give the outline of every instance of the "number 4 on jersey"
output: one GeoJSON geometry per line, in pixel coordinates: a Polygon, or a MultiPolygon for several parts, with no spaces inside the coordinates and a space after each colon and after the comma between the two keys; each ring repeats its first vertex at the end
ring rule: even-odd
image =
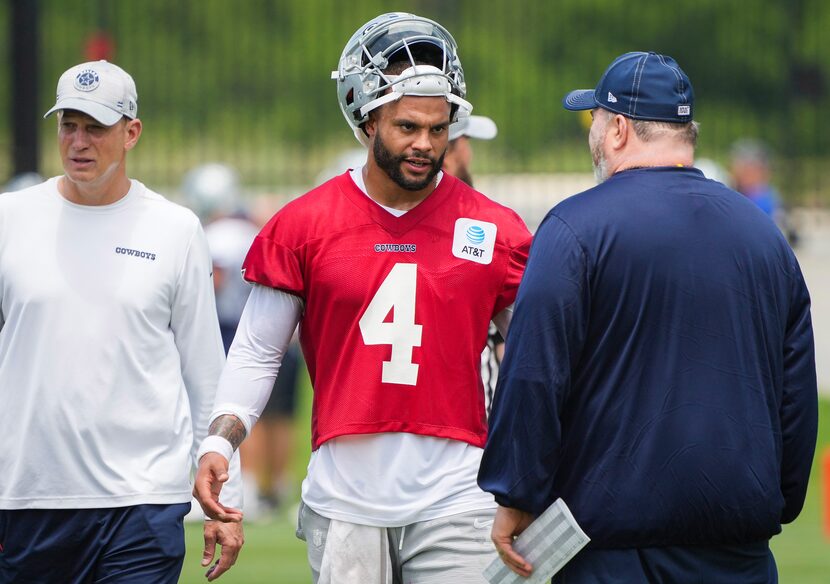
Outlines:
{"type": "Polygon", "coordinates": [[[382,363],[382,382],[409,385],[416,385],[419,365],[412,362],[413,347],[421,347],[422,325],[415,324],[417,264],[405,263],[396,263],[376,292],[361,318],[359,324],[364,343],[368,345],[391,345],[391,359],[382,363]],[[392,309],[393,317],[392,322],[383,322],[392,309]]]}

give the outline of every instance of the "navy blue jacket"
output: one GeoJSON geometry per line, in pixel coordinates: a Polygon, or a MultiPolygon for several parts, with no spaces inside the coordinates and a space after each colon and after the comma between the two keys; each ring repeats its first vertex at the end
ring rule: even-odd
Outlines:
{"type": "Polygon", "coordinates": [[[809,296],[795,256],[775,224],[749,200],[691,168],[666,167],[623,171],[596,187],[563,201],[548,214],[535,236],[510,328],[478,483],[502,505],[538,514],[560,495],[597,548],[743,543],[767,539],[796,517],[803,505],[817,434],[817,389],[809,296]]]}

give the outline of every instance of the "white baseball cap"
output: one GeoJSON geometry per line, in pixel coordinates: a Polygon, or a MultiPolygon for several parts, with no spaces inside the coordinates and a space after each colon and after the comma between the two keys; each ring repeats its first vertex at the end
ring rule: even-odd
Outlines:
{"type": "Polygon", "coordinates": [[[79,64],[65,71],[59,79],[57,86],[57,99],[55,105],[44,114],[44,118],[57,111],[69,109],[79,111],[89,115],[106,126],[113,126],[124,116],[135,120],[137,113],[137,95],[135,83],[131,76],[119,67],[104,60],[79,64]]]}
{"type": "Polygon", "coordinates": [[[497,134],[497,127],[494,121],[488,117],[476,115],[469,115],[450,125],[449,132],[449,141],[465,136],[476,139],[489,140],[494,138],[497,134]]]}

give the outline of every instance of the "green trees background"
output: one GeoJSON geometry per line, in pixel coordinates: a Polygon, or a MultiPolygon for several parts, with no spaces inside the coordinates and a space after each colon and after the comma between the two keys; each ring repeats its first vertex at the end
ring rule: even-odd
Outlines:
{"type": "MultiPolygon", "coordinates": [[[[357,146],[336,105],[334,82],[329,78],[346,40],[360,25],[381,12],[406,10],[441,21],[457,38],[474,109],[498,121],[499,138],[477,147],[477,169],[484,172],[565,172],[589,170],[585,130],[579,116],[561,108],[561,97],[572,88],[593,87],[614,56],[630,50],[653,50],[673,55],[693,80],[697,98],[696,119],[703,124],[699,154],[725,163],[730,143],[743,136],[767,141],[778,158],[778,186],[793,203],[828,201],[823,188],[830,148],[825,112],[830,104],[830,43],[821,32],[830,30],[830,4],[823,0],[681,0],[677,2],[590,0],[179,0],[39,0],[40,15],[40,107],[44,112],[53,102],[56,79],[65,68],[87,59],[85,44],[96,31],[105,31],[115,43],[112,59],[134,75],[139,89],[139,110],[146,131],[131,163],[131,172],[152,184],[175,185],[189,167],[207,160],[222,160],[238,167],[247,184],[264,188],[308,184],[337,151],[357,146]]],[[[8,46],[0,45],[0,158],[0,183],[9,177],[10,100],[8,46]]],[[[42,173],[57,173],[60,165],[54,150],[54,121],[42,122],[42,173]]],[[[0,3],[0,27],[8,31],[9,0],[0,3]]]]}

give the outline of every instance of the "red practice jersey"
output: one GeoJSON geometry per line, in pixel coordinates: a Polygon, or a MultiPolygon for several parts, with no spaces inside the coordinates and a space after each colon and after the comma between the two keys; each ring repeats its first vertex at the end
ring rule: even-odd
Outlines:
{"type": "Polygon", "coordinates": [[[254,241],[243,267],[246,280],[290,292],[303,298],[306,305],[300,326],[300,338],[314,390],[312,421],[312,448],[341,435],[392,432],[406,432],[458,440],[483,448],[487,433],[479,357],[485,344],[491,318],[513,302],[527,258],[531,236],[518,214],[481,194],[446,173],[438,186],[422,203],[397,218],[365,195],[345,172],[285,206],[266,225],[254,241]]]}

